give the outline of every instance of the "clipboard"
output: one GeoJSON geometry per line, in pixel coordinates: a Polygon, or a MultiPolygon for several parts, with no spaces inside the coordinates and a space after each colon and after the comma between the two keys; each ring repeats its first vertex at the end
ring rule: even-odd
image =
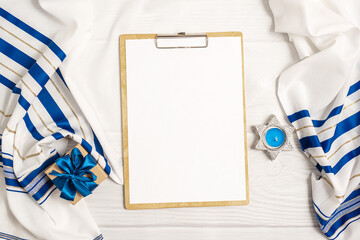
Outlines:
{"type": "Polygon", "coordinates": [[[243,36],[241,32],[215,32],[217,33],[164,35],[150,34],[125,34],[120,36],[120,62],[121,94],[125,205],[126,209],[144,209],[186,207],[200,207],[245,205],[249,203],[248,163],[247,156],[246,121],[244,74],[243,36]]]}

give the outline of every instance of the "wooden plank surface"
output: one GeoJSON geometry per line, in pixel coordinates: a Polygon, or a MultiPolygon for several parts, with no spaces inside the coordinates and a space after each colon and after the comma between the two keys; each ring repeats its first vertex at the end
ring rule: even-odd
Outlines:
{"type": "Polygon", "coordinates": [[[243,239],[250,240],[271,240],[280,239],[303,240],[310,240],[325,239],[320,232],[313,232],[311,228],[274,228],[255,227],[251,228],[219,227],[215,228],[201,227],[165,227],[151,228],[123,227],[121,228],[103,228],[104,236],[107,239],[118,239],[135,240],[142,239],[146,240],[151,239],[192,240],[235,240],[243,239]],[[108,236],[114,236],[112,238],[108,236]]]}
{"type": "Polygon", "coordinates": [[[276,80],[282,69],[295,61],[294,50],[284,41],[278,41],[266,42],[245,42],[245,64],[247,100],[247,123],[249,158],[249,176],[250,202],[248,206],[216,207],[176,209],[136,210],[124,210],[123,186],[115,184],[111,180],[107,180],[86,200],[92,215],[106,238],[110,240],[121,239],[147,239],[151,240],[174,239],[224,239],[228,240],[237,239],[287,239],[325,239],[320,230],[312,206],[310,182],[310,174],[315,171],[315,167],[302,153],[295,135],[292,135],[291,143],[295,146],[295,150],[291,152],[282,152],[275,161],[271,161],[265,152],[258,151],[251,148],[255,143],[256,135],[252,129],[252,125],[265,123],[271,113],[276,114],[282,124],[287,122],[276,96],[276,80]],[[263,66],[263,71],[255,71],[254,66],[263,66]],[[269,56],[274,56],[270,61],[269,56]]]}
{"type": "MultiPolygon", "coordinates": [[[[118,21],[120,33],[173,33],[183,31],[189,32],[242,31],[244,38],[245,76],[247,116],[250,203],[246,206],[143,210],[124,210],[123,187],[107,180],[90,196],[86,199],[91,213],[107,240],[126,239],[164,240],[173,239],[201,240],[206,239],[223,239],[227,240],[238,239],[275,239],[279,240],[298,239],[326,239],[321,233],[313,209],[311,196],[310,175],[315,169],[312,163],[303,155],[294,134],[291,141],[296,150],[282,153],[272,162],[265,153],[251,149],[257,137],[250,126],[265,123],[270,114],[275,114],[281,123],[288,123],[277,96],[277,79],[280,73],[299,59],[294,48],[289,42],[286,35],[273,32],[274,26],[268,0],[174,0],[170,1],[158,0],[145,0],[141,2],[102,0],[100,4],[107,2],[111,8],[122,7],[126,10],[118,21]]],[[[106,35],[106,28],[98,29],[106,35]]],[[[106,22],[106,15],[102,20],[106,22]]]]}

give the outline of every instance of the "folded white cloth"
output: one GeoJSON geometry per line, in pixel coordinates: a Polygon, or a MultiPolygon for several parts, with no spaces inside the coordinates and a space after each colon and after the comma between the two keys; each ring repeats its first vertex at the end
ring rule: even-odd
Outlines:
{"type": "Polygon", "coordinates": [[[360,50],[360,2],[352,0],[341,1],[325,0],[270,0],[270,6],[274,15],[275,23],[275,31],[289,34],[289,39],[293,42],[300,57],[301,61],[283,72],[279,79],[278,95],[290,121],[294,125],[303,150],[319,171],[311,176],[314,207],[321,229],[329,239],[358,239],[360,235],[360,199],[360,92],[360,64],[359,60],[360,50]]]}
{"type": "Polygon", "coordinates": [[[69,91],[59,68],[62,63],[84,32],[88,31],[91,16],[90,11],[90,1],[84,0],[72,1],[68,0],[32,1],[20,1],[9,0],[0,2],[0,125],[1,147],[0,174],[0,239],[85,239],[103,239],[96,224],[90,215],[85,203],[81,201],[75,206],[63,199],[59,198],[59,191],[48,177],[44,174],[44,170],[58,158],[79,142],[98,162],[115,181],[119,181],[107,161],[101,146],[95,135],[79,107],[69,91]]]}

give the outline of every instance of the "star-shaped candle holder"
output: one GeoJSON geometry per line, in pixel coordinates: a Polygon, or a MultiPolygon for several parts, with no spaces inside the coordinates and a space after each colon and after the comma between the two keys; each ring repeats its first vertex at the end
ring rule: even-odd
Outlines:
{"type": "Polygon", "coordinates": [[[281,125],[275,115],[271,115],[266,125],[255,125],[254,128],[259,138],[255,146],[255,149],[267,151],[271,159],[274,160],[281,151],[289,151],[294,150],[292,146],[289,139],[290,134],[294,131],[294,127],[287,125],[281,125]]]}

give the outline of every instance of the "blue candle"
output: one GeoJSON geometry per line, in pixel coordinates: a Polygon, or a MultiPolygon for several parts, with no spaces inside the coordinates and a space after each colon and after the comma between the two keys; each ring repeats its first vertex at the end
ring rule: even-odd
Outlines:
{"type": "Polygon", "coordinates": [[[268,129],[266,132],[265,138],[266,142],[270,147],[275,148],[282,146],[285,141],[285,133],[280,128],[275,127],[268,129]]]}

